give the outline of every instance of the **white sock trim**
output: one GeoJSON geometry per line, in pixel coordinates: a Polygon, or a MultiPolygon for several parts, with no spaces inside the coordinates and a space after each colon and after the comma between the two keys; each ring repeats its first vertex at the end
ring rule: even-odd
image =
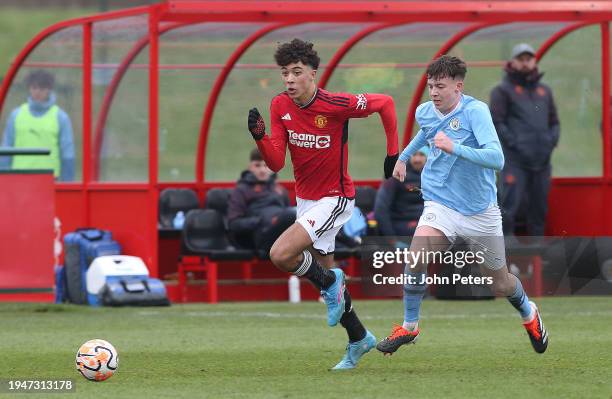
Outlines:
{"type": "Polygon", "coordinates": [[[528,323],[532,321],[535,318],[537,309],[535,305],[530,300],[529,305],[530,303],[531,312],[527,317],[523,318],[522,318],[524,323],[528,323]]]}
{"type": "Polygon", "coordinates": [[[402,325],[403,328],[409,331],[415,331],[417,328],[418,330],[418,321],[414,322],[408,322],[404,321],[402,325]]]}
{"type": "Polygon", "coordinates": [[[303,260],[300,266],[294,271],[291,273],[297,276],[302,276],[307,272],[310,267],[312,263],[312,256],[309,251],[303,251],[303,260]]]}

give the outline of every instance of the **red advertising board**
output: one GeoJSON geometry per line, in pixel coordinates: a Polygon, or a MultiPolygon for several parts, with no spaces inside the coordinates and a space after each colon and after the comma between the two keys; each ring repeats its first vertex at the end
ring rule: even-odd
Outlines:
{"type": "Polygon", "coordinates": [[[54,185],[52,171],[5,171],[0,173],[0,299],[7,295],[18,298],[18,294],[27,294],[49,292],[53,289],[53,273],[54,253],[53,249],[54,231],[54,185]]]}

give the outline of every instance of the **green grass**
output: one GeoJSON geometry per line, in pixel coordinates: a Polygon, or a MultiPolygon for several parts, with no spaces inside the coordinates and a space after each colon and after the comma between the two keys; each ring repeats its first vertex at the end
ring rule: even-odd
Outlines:
{"type": "MultiPolygon", "coordinates": [[[[514,310],[504,300],[463,302],[426,300],[422,306],[422,337],[417,345],[402,349],[389,359],[375,352],[366,355],[356,370],[336,373],[328,371],[342,356],[347,337],[342,329],[325,327],[324,305],[312,302],[295,305],[284,303],[243,303],[212,305],[195,304],[158,308],[97,309],[67,305],[0,304],[0,354],[0,378],[74,378],[79,397],[216,398],[383,398],[399,397],[422,398],[612,398],[612,382],[609,374],[612,367],[612,314],[609,297],[542,298],[539,302],[551,338],[549,350],[542,356],[534,352],[514,310]],[[84,380],[74,369],[74,355],[80,345],[93,337],[109,340],[119,350],[120,362],[118,373],[105,383],[94,383],[84,380]]],[[[356,308],[366,325],[380,338],[389,332],[392,323],[401,320],[402,308],[400,300],[388,301],[356,301],[356,308]]]]}

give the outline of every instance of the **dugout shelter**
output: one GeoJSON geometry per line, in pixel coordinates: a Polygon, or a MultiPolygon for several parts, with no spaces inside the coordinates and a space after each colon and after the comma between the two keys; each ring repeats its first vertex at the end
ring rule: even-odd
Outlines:
{"type": "MultiPolygon", "coordinates": [[[[233,186],[254,145],[245,125],[248,108],[258,106],[267,120],[270,99],[283,89],[272,56],[277,44],[298,37],[313,41],[322,59],[318,84],[331,91],[384,92],[394,96],[399,119],[400,144],[406,145],[415,131],[414,110],[426,98],[424,69],[430,60],[444,53],[457,54],[468,62],[466,92],[487,102],[490,90],[500,81],[502,68],[514,44],[527,41],[535,47],[547,83],[555,93],[561,121],[561,140],[555,154],[547,233],[551,235],[612,235],[612,166],[610,98],[610,21],[612,17],[612,1],[203,1],[169,0],[153,5],[103,13],[64,21],[45,28],[27,43],[4,75],[0,89],[0,122],[4,125],[11,110],[24,101],[26,90],[22,80],[32,69],[45,69],[55,74],[58,102],[73,119],[76,149],[76,181],[53,184],[54,211],[65,232],[87,225],[111,230],[127,254],[142,257],[153,275],[162,277],[175,271],[179,239],[160,235],[158,220],[159,193],[166,188],[191,188],[197,193],[201,206],[210,188],[233,186]]],[[[358,185],[379,185],[386,141],[377,117],[352,122],[349,140],[351,173],[358,185]]],[[[279,176],[291,192],[292,177],[289,166],[279,176]]]]}

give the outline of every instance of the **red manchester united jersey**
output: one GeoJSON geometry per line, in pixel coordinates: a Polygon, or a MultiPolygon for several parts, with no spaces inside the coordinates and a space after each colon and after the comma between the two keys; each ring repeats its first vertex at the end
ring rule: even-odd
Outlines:
{"type": "Polygon", "coordinates": [[[353,118],[363,118],[375,112],[380,113],[387,138],[387,154],[393,155],[398,153],[397,130],[397,122],[392,97],[381,94],[365,94],[331,93],[318,88],[309,104],[299,106],[284,92],[274,97],[271,103],[271,136],[264,136],[257,144],[268,166],[275,172],[279,171],[284,165],[286,149],[288,145],[293,165],[296,184],[296,195],[302,199],[315,200],[329,196],[342,196],[352,198],[355,194],[353,182],[348,173],[348,119],[353,118]]]}

